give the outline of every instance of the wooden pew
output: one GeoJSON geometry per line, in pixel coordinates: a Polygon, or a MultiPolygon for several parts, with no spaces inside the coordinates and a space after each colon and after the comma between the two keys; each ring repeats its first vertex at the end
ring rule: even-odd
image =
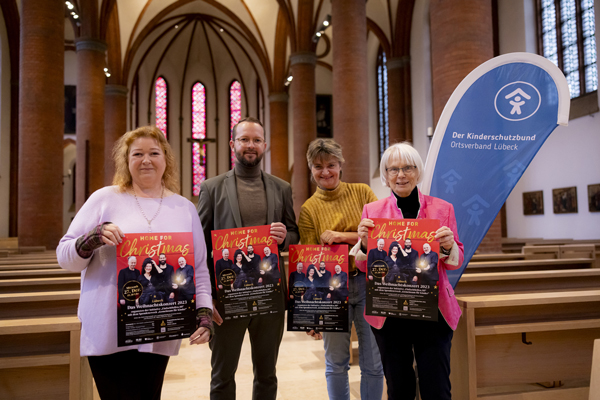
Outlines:
{"type": "Polygon", "coordinates": [[[522,253],[485,253],[481,254],[474,254],[469,262],[477,262],[498,261],[510,261],[521,260],[525,259],[525,255],[522,253]]]}
{"type": "Polygon", "coordinates": [[[456,293],[461,295],[481,293],[490,294],[525,292],[556,291],[565,291],[579,289],[589,289],[600,288],[600,269],[592,268],[584,269],[550,270],[532,271],[518,271],[496,272],[472,273],[463,275],[455,289],[456,293]]]}
{"type": "Polygon", "coordinates": [[[60,265],[56,263],[48,263],[44,264],[32,264],[10,265],[0,265],[0,271],[9,271],[13,270],[15,271],[33,269],[61,269],[60,265]]]}
{"type": "Polygon", "coordinates": [[[595,263],[595,259],[589,258],[575,258],[573,259],[550,259],[518,260],[500,261],[478,262],[470,262],[464,272],[464,274],[488,272],[519,271],[549,270],[564,269],[571,269],[592,268],[595,263]]]}
{"type": "Polygon", "coordinates": [[[463,313],[454,335],[451,359],[451,376],[453,397],[457,399],[473,400],[477,399],[496,400],[545,400],[586,399],[589,391],[588,382],[592,361],[592,348],[594,340],[600,336],[600,290],[579,290],[581,291],[487,295],[459,295],[457,299],[463,313]],[[567,384],[563,387],[546,390],[534,384],[538,382],[550,382],[561,381],[567,384]],[[582,381],[584,385],[573,387],[570,383],[582,381]]]}
{"type": "Polygon", "coordinates": [[[10,278],[36,278],[55,277],[59,276],[63,277],[70,276],[79,276],[82,274],[79,272],[75,272],[57,268],[59,269],[46,269],[8,270],[0,270],[0,280],[10,278]]]}
{"type": "Polygon", "coordinates": [[[4,319],[19,318],[25,316],[32,317],[76,315],[80,292],[79,290],[67,290],[63,291],[40,292],[20,293],[0,293],[0,319],[4,319]]]}
{"type": "Polygon", "coordinates": [[[526,246],[545,245],[560,245],[572,243],[575,239],[565,238],[563,239],[527,239],[525,244],[526,246]]]}
{"type": "Polygon", "coordinates": [[[524,246],[522,251],[526,259],[556,259],[560,258],[560,245],[550,245],[536,246],[530,245],[532,246],[524,246]]]}
{"type": "Polygon", "coordinates": [[[0,279],[0,293],[20,293],[41,292],[54,291],[79,290],[81,281],[79,274],[78,276],[55,277],[37,278],[24,278],[0,279]]]}
{"type": "Polygon", "coordinates": [[[69,316],[49,316],[33,318],[0,319],[0,399],[51,399],[92,400],[92,376],[86,358],[80,358],[80,322],[75,315],[69,316]]]}
{"type": "Polygon", "coordinates": [[[600,339],[596,339],[594,343],[593,357],[591,374],[590,385],[590,391],[589,400],[600,400],[600,339]]]}
{"type": "Polygon", "coordinates": [[[49,257],[31,258],[17,258],[9,257],[4,259],[0,259],[0,266],[11,266],[26,265],[53,264],[58,265],[58,262],[55,257],[53,258],[49,257]]]}
{"type": "Polygon", "coordinates": [[[0,238],[0,257],[6,257],[12,254],[14,254],[18,252],[18,238],[14,237],[2,237],[4,238],[0,238]]]}
{"type": "Polygon", "coordinates": [[[568,244],[559,246],[559,258],[596,258],[595,250],[595,246],[592,244],[568,244]]]}
{"type": "MultiPolygon", "coordinates": [[[[503,253],[522,253],[521,248],[526,245],[527,240],[536,240],[534,239],[509,238],[502,238],[502,249],[503,253]]],[[[539,238],[540,241],[544,239],[539,238]]]]}

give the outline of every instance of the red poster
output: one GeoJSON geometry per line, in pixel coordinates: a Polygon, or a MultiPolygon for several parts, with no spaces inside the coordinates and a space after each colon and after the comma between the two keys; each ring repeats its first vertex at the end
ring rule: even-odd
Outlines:
{"type": "Polygon", "coordinates": [[[439,220],[427,219],[408,219],[394,220],[373,218],[375,227],[369,230],[367,262],[367,295],[366,314],[368,315],[437,321],[438,311],[438,275],[439,243],[435,238],[435,233],[440,226],[439,220]]]}
{"type": "Polygon", "coordinates": [[[283,312],[283,297],[277,244],[270,234],[270,225],[231,229],[217,230],[211,232],[212,237],[214,268],[218,300],[219,314],[226,320],[283,312]]]}
{"type": "Polygon", "coordinates": [[[128,233],[122,243],[117,246],[117,268],[118,346],[124,346],[185,338],[190,336],[195,331],[195,282],[193,233],[146,233],[142,234],[128,233]]]}
{"type": "Polygon", "coordinates": [[[313,330],[335,332],[348,332],[348,245],[325,246],[317,245],[291,245],[289,251],[289,295],[287,331],[308,331],[313,330]]]}

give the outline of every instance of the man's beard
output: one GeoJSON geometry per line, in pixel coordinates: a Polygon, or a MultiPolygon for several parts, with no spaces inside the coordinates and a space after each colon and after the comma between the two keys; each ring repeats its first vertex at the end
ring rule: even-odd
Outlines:
{"type": "Polygon", "coordinates": [[[247,167],[254,167],[260,163],[264,154],[259,155],[258,152],[250,153],[246,152],[246,154],[255,154],[256,156],[255,160],[251,162],[246,160],[244,157],[244,150],[242,150],[238,152],[235,152],[236,159],[243,165],[247,167]]]}
{"type": "Polygon", "coordinates": [[[166,264],[166,260],[159,260],[159,265],[165,265],[166,264]]]}

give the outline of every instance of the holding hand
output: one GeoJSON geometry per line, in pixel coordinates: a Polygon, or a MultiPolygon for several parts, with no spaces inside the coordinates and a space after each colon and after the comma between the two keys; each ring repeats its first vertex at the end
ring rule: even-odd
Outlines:
{"type": "Polygon", "coordinates": [[[210,338],[210,329],[209,329],[205,327],[200,327],[191,335],[190,339],[190,343],[191,345],[202,344],[209,342],[210,338]]]}
{"type": "Polygon", "coordinates": [[[441,226],[436,232],[435,239],[439,239],[440,243],[440,246],[448,251],[450,251],[453,246],[455,242],[454,239],[454,235],[452,231],[447,226],[441,226]]]}
{"type": "Polygon", "coordinates": [[[218,311],[216,305],[216,300],[213,300],[213,306],[212,321],[216,323],[218,324],[216,325],[221,325],[223,322],[223,320],[218,311]]]}
{"type": "Polygon", "coordinates": [[[308,334],[306,335],[313,337],[314,340],[322,340],[322,334],[316,331],[312,330],[305,333],[308,334]]]}
{"type": "Polygon", "coordinates": [[[362,244],[362,246],[366,248],[367,247],[368,237],[368,232],[369,228],[373,228],[374,224],[372,220],[367,218],[363,219],[362,219],[358,227],[358,235],[361,240],[362,244]]]}
{"type": "Polygon", "coordinates": [[[338,238],[337,237],[338,232],[333,231],[329,230],[325,230],[322,234],[321,233],[320,240],[323,245],[331,245],[335,243],[339,243],[340,242],[338,238]]]}
{"type": "Polygon", "coordinates": [[[286,227],[283,223],[279,222],[275,222],[271,224],[270,234],[273,239],[276,240],[277,244],[280,245],[285,241],[287,233],[287,229],[286,227]]]}
{"type": "Polygon", "coordinates": [[[102,241],[106,244],[111,246],[115,246],[121,243],[125,235],[117,225],[110,223],[102,226],[101,237],[102,241]]]}

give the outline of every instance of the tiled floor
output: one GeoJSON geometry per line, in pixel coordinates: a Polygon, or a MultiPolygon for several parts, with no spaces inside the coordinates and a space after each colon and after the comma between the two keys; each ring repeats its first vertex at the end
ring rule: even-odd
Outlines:
{"type": "MultiPolygon", "coordinates": [[[[285,400],[296,400],[300,398],[315,400],[328,400],[325,378],[325,372],[323,342],[314,340],[303,333],[291,332],[285,332],[281,346],[277,369],[277,374],[279,382],[278,399],[285,400]]],[[[190,346],[183,341],[179,356],[171,358],[166,374],[162,398],[166,400],[173,399],[209,399],[210,369],[210,357],[211,353],[207,345],[197,346],[190,346]]],[[[237,400],[251,399],[253,379],[249,339],[246,335],[236,376],[237,388],[237,400]]],[[[360,399],[360,371],[358,365],[358,350],[354,349],[355,364],[351,366],[349,373],[351,389],[351,399],[360,399]]]]}

